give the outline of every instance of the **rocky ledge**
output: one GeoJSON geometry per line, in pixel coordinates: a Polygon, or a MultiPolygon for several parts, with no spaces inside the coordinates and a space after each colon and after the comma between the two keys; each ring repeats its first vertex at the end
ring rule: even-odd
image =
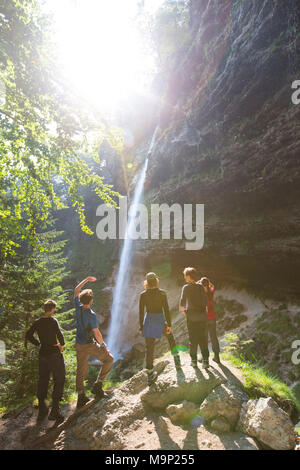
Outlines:
{"type": "Polygon", "coordinates": [[[156,382],[149,386],[147,373],[144,369],[114,390],[113,394],[97,403],[61,434],[54,444],[55,449],[224,449],[247,449],[256,450],[261,448],[284,449],[293,449],[296,445],[296,435],[288,414],[284,411],[269,397],[251,401],[244,391],[240,372],[227,364],[212,367],[207,371],[200,366],[194,369],[190,364],[189,354],[183,353],[181,357],[182,367],[179,371],[175,369],[172,355],[167,355],[155,364],[155,369],[158,374],[156,382]]]}

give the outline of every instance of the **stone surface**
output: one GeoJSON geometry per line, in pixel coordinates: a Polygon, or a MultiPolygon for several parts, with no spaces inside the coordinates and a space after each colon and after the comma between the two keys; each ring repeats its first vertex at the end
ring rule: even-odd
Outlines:
{"type": "Polygon", "coordinates": [[[164,409],[170,404],[181,402],[185,400],[200,404],[203,399],[216,387],[226,380],[218,372],[213,369],[206,371],[203,369],[194,369],[189,363],[189,358],[183,370],[176,371],[173,361],[168,363],[154,384],[143,392],[141,396],[143,403],[153,409],[164,409]]]}
{"type": "MultiPolygon", "coordinates": [[[[120,449],[125,448],[127,434],[136,432],[137,428],[142,427],[142,423],[148,413],[149,404],[154,404],[153,409],[164,408],[179,396],[183,402],[186,395],[190,395],[196,402],[211,391],[211,387],[218,385],[224,378],[215,371],[208,373],[201,369],[195,371],[190,365],[190,356],[185,353],[182,357],[183,370],[178,372],[174,366],[173,356],[169,355],[155,364],[154,368],[158,374],[157,382],[149,387],[146,370],[141,371],[125,382],[108,398],[102,400],[80,417],[77,421],[66,433],[66,442],[68,442],[68,448],[72,448],[72,441],[75,443],[83,439],[89,449],[120,449]],[[162,390],[160,403],[154,403],[158,393],[157,386],[162,390]]],[[[169,419],[160,416],[158,428],[162,433],[168,435],[168,427],[173,424],[169,419]]],[[[199,410],[199,405],[192,403],[188,404],[184,403],[182,407],[186,414],[199,410]]],[[[145,424],[148,430],[149,424],[145,424]]]]}
{"type": "Polygon", "coordinates": [[[282,410],[272,398],[260,398],[256,400],[250,400],[242,406],[238,427],[245,433],[258,439],[263,444],[275,450],[286,450],[293,449],[296,444],[296,439],[294,427],[287,413],[282,410]]]}
{"type": "Polygon", "coordinates": [[[237,423],[242,403],[248,401],[248,396],[232,384],[222,384],[215,388],[206,398],[200,406],[200,414],[209,422],[216,417],[225,417],[231,428],[233,430],[237,423]]]}
{"type": "Polygon", "coordinates": [[[158,420],[158,426],[160,431],[164,433],[168,433],[168,426],[169,422],[168,418],[161,416],[160,416],[158,420]]]}
{"type": "Polygon", "coordinates": [[[213,419],[210,424],[211,428],[216,430],[217,431],[222,433],[229,432],[231,429],[230,424],[227,420],[227,419],[221,416],[213,419]]]}
{"type": "Polygon", "coordinates": [[[174,404],[170,405],[166,408],[166,412],[170,418],[173,423],[183,423],[188,422],[196,415],[199,410],[199,405],[198,407],[195,403],[184,400],[182,403],[176,405],[174,404]]]}
{"type": "MultiPolygon", "coordinates": [[[[199,410],[199,403],[182,398],[180,403],[169,403],[168,410],[173,420],[161,415],[160,409],[153,409],[146,405],[144,398],[146,394],[156,391],[156,383],[148,387],[147,374],[144,369],[115,389],[112,395],[100,401],[90,408],[73,423],[62,432],[52,448],[59,449],[115,450],[120,449],[163,449],[167,450],[190,449],[226,449],[239,450],[244,449],[257,450],[258,446],[253,438],[241,432],[227,432],[226,419],[220,416],[214,417],[211,421],[211,426],[201,425],[192,427],[192,420],[189,426],[179,426],[181,419],[187,419],[199,410]]],[[[198,401],[199,395],[199,384],[206,389],[207,396],[212,392],[205,385],[205,381],[224,377],[215,370],[207,374],[203,369],[195,370],[190,366],[190,359],[188,354],[182,354],[182,372],[176,371],[171,354],[169,354],[155,365],[159,380],[164,384],[164,394],[170,386],[171,394],[177,377],[180,394],[184,383],[183,376],[185,376],[189,387],[195,388],[197,392],[194,396],[198,401]]],[[[233,368],[226,384],[231,386],[231,381],[236,377],[233,368]]]]}
{"type": "MultiPolygon", "coordinates": [[[[175,63],[167,83],[167,96],[161,114],[161,135],[152,152],[148,170],[148,202],[163,203],[205,203],[205,249],[193,252],[190,259],[204,271],[212,272],[211,278],[235,282],[240,276],[252,285],[274,292],[274,287],[283,290],[283,281],[288,289],[297,292],[300,263],[299,250],[300,219],[290,215],[298,208],[300,180],[299,161],[300,146],[299,121],[300,106],[292,105],[290,85],[296,74],[300,45],[297,35],[300,13],[298,0],[275,1],[269,0],[251,2],[226,0],[214,2],[191,1],[191,45],[175,63]],[[285,270],[291,274],[291,268],[294,275],[284,281],[276,274],[285,270]],[[276,200],[276,204],[269,204],[270,200],[276,200]],[[290,33],[291,24],[294,32],[290,33]]],[[[168,240],[162,251],[165,260],[169,252],[174,265],[183,247],[175,251],[168,240]]],[[[153,243],[153,253],[157,255],[158,242],[153,243]]]]}

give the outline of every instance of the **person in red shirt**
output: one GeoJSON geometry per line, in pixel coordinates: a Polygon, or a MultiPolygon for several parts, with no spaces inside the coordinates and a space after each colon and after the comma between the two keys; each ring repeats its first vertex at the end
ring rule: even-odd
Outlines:
{"type": "Polygon", "coordinates": [[[211,343],[214,354],[213,360],[219,364],[221,363],[219,353],[220,355],[220,348],[216,330],[216,315],[213,304],[215,287],[214,286],[207,277],[204,277],[198,282],[201,283],[207,295],[207,301],[208,299],[207,308],[207,328],[211,343]]]}

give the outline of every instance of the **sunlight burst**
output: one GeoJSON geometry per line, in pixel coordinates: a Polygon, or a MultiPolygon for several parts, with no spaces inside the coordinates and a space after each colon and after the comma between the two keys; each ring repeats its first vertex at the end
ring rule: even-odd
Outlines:
{"type": "MultiPolygon", "coordinates": [[[[136,17],[140,1],[134,0],[48,0],[50,8],[54,15],[56,27],[56,41],[63,74],[69,82],[71,87],[81,96],[94,104],[100,109],[107,112],[114,110],[120,101],[128,98],[132,92],[141,94],[147,92],[155,66],[155,57],[146,46],[137,24],[136,17]]],[[[161,4],[163,0],[155,0],[144,4],[152,12],[161,4]]]]}

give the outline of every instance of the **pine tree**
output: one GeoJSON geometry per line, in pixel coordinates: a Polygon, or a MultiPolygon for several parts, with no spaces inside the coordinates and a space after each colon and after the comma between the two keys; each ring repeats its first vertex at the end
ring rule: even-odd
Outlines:
{"type": "Polygon", "coordinates": [[[2,279],[0,329],[0,338],[5,342],[7,353],[7,360],[2,372],[4,377],[6,401],[14,401],[35,394],[36,390],[37,364],[38,355],[36,349],[30,346],[26,348],[24,335],[35,319],[42,315],[44,301],[51,298],[57,302],[57,310],[61,309],[66,302],[66,293],[62,292],[61,282],[67,274],[65,270],[66,260],[63,255],[63,251],[66,241],[61,239],[63,232],[59,232],[54,229],[41,233],[37,233],[37,243],[33,246],[28,246],[10,260],[5,263],[0,272],[0,278],[2,279]]]}

